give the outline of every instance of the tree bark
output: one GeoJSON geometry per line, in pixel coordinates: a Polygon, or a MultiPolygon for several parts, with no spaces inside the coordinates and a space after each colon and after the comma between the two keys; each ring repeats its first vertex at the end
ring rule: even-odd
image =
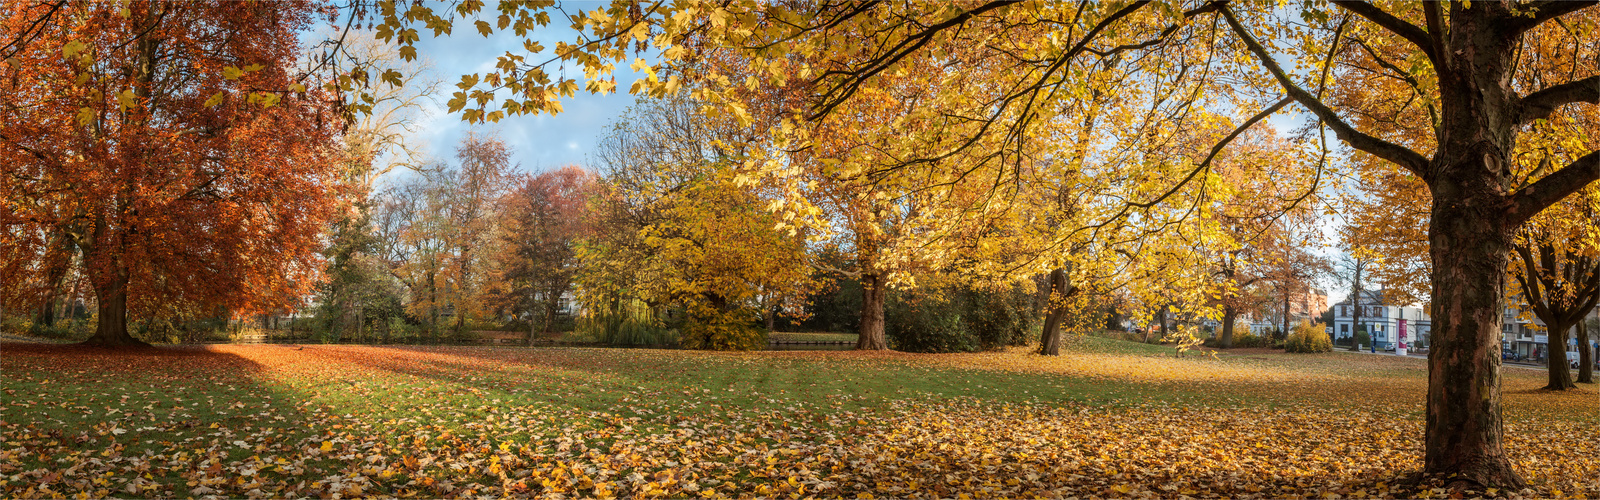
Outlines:
{"type": "Polygon", "coordinates": [[[127,331],[127,299],[126,292],[127,279],[123,271],[112,271],[114,276],[109,279],[95,281],[95,288],[98,300],[98,314],[97,329],[94,335],[84,341],[83,345],[117,348],[128,347],[150,347],[150,344],[134,338],[127,331]]]}
{"type": "Polygon", "coordinates": [[[1291,317],[1292,319],[1291,309],[1292,291],[1288,291],[1286,290],[1284,298],[1284,311],[1282,335],[1287,338],[1291,331],[1291,317]]]}
{"type": "Polygon", "coordinates": [[[1049,293],[1047,297],[1047,308],[1049,312],[1046,317],[1041,333],[1040,354],[1053,356],[1058,355],[1061,342],[1061,327],[1067,312],[1067,307],[1061,301],[1076,293],[1077,289],[1069,284],[1065,268],[1052,270],[1049,278],[1050,282],[1049,293]]]}
{"type": "MultiPolygon", "coordinates": [[[[1433,265],[1433,326],[1426,422],[1424,473],[1454,475],[1459,479],[1482,486],[1520,487],[1525,484],[1511,466],[1504,453],[1499,344],[1503,317],[1505,277],[1513,233],[1504,221],[1503,208],[1487,202],[1499,200],[1490,176],[1462,175],[1433,183],[1434,203],[1430,225],[1431,258],[1433,265]]],[[[1459,169],[1488,171],[1483,167],[1459,169]]],[[[1486,155],[1476,155],[1476,161],[1482,161],[1486,155]]]]}
{"type": "Polygon", "coordinates": [[[1547,367],[1548,375],[1547,384],[1543,389],[1552,390],[1567,390],[1575,388],[1566,352],[1567,337],[1572,325],[1549,325],[1546,344],[1549,348],[1548,362],[1547,367]]]}
{"type": "Polygon", "coordinates": [[[863,297],[858,339],[855,350],[888,350],[884,328],[884,304],[886,293],[886,288],[883,277],[878,274],[870,274],[862,273],[861,280],[863,288],[863,297]]]}
{"type": "Polygon", "coordinates": [[[553,332],[554,325],[558,313],[559,297],[546,302],[545,307],[545,316],[539,333],[553,332]]]}
{"type": "Polygon", "coordinates": [[[538,324],[534,324],[533,319],[533,311],[528,311],[528,337],[522,337],[522,346],[533,346],[533,338],[540,334],[538,324]]]}
{"type": "MultiPolygon", "coordinates": [[[[1356,271],[1355,284],[1352,299],[1352,312],[1351,351],[1360,351],[1360,345],[1358,339],[1358,333],[1362,332],[1362,322],[1363,312],[1360,300],[1362,292],[1360,282],[1360,270],[1356,271]]],[[[1368,342],[1371,342],[1370,336],[1368,342]]]]}
{"type": "Polygon", "coordinates": [[[1577,340],[1579,356],[1579,368],[1576,383],[1593,383],[1593,349],[1590,344],[1590,334],[1585,320],[1581,319],[1577,324],[1577,340]]]}
{"type": "Polygon", "coordinates": [[[1220,347],[1226,349],[1231,348],[1233,344],[1234,332],[1234,327],[1238,314],[1237,308],[1231,305],[1225,304],[1221,337],[1220,340],[1220,347]]]}

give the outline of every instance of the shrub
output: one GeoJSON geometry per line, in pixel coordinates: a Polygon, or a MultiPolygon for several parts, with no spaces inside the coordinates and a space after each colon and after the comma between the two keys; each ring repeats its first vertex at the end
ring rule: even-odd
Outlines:
{"type": "Polygon", "coordinates": [[[978,344],[961,319],[961,312],[948,294],[934,292],[909,291],[893,294],[885,305],[885,333],[893,349],[910,352],[972,352],[978,350],[978,344]]]}
{"type": "Polygon", "coordinates": [[[1332,350],[1332,343],[1322,324],[1318,323],[1312,324],[1302,323],[1289,335],[1285,343],[1286,352],[1303,353],[1327,352],[1332,350]]]}
{"type": "Polygon", "coordinates": [[[30,330],[32,326],[32,321],[28,317],[19,315],[8,317],[0,316],[0,333],[11,334],[22,334],[30,330]]]}
{"type": "Polygon", "coordinates": [[[1009,346],[1026,345],[1037,329],[1040,315],[1034,306],[1033,294],[1021,286],[1015,285],[1010,287],[995,289],[969,289],[961,291],[961,320],[972,340],[980,349],[997,349],[1009,346]]]}
{"type": "Polygon", "coordinates": [[[885,333],[893,349],[910,352],[972,352],[1026,344],[1038,334],[1039,314],[1034,305],[1034,297],[1024,285],[998,288],[971,288],[960,285],[907,291],[895,291],[885,305],[885,333]]]}
{"type": "Polygon", "coordinates": [[[688,349],[717,350],[758,350],[767,347],[767,331],[755,323],[759,315],[755,311],[746,309],[737,309],[730,311],[718,311],[712,310],[700,311],[684,324],[680,336],[682,347],[688,349]]]}
{"type": "Polygon", "coordinates": [[[1253,348],[1268,347],[1270,342],[1268,337],[1256,335],[1248,330],[1236,331],[1234,339],[1233,346],[1237,348],[1253,348]]]}

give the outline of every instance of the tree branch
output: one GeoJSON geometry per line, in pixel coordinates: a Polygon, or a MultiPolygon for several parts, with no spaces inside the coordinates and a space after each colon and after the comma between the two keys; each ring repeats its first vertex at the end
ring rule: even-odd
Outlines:
{"type": "Polygon", "coordinates": [[[1256,57],[1265,69],[1269,71],[1289,95],[1325,122],[1335,133],[1338,138],[1357,149],[1392,162],[1421,177],[1430,177],[1424,175],[1429,161],[1426,157],[1405,147],[1363,133],[1352,127],[1322,101],[1293,82],[1266,50],[1245,28],[1227,6],[1223,6],[1220,11],[1225,20],[1256,57]]]}
{"type": "Polygon", "coordinates": [[[1177,192],[1199,173],[1209,168],[1215,157],[1227,147],[1232,141],[1258,123],[1278,111],[1291,102],[1291,98],[1285,97],[1252,117],[1238,127],[1231,133],[1213,146],[1206,158],[1181,181],[1166,192],[1154,199],[1144,203],[1136,202],[1128,202],[1127,206],[1136,206],[1142,208],[1149,208],[1163,201],[1177,192]]]}
{"type": "Polygon", "coordinates": [[[827,70],[812,80],[814,85],[834,76],[843,76],[846,80],[830,86],[823,92],[823,98],[809,113],[806,119],[815,120],[827,115],[834,109],[852,96],[859,87],[878,73],[887,69],[932,41],[936,35],[945,30],[962,26],[975,17],[989,11],[1013,5],[1013,0],[992,1],[961,13],[949,19],[927,27],[916,33],[908,36],[886,52],[866,62],[864,66],[857,69],[837,70],[827,70]]]}
{"type": "Polygon", "coordinates": [[[1600,179],[1600,151],[1594,151],[1510,195],[1511,204],[1508,210],[1511,218],[1508,222],[1512,224],[1521,224],[1551,205],[1571,194],[1600,179]]]}
{"type": "Polygon", "coordinates": [[[1365,1],[1334,1],[1340,7],[1364,18],[1402,37],[1423,51],[1437,68],[1440,62],[1438,57],[1439,53],[1433,39],[1427,31],[1387,12],[1365,1]]]}
{"type": "Polygon", "coordinates": [[[1600,74],[1586,78],[1544,88],[1519,99],[1520,112],[1519,123],[1525,123],[1548,117],[1556,109],[1564,105],[1577,102],[1585,102],[1593,104],[1600,104],[1600,74]]]}
{"type": "Polygon", "coordinates": [[[1512,26],[1513,32],[1520,33],[1530,30],[1549,20],[1595,5],[1600,4],[1600,1],[1592,0],[1575,1],[1571,0],[1541,0],[1525,4],[1522,12],[1532,14],[1526,17],[1518,16],[1512,26]]]}

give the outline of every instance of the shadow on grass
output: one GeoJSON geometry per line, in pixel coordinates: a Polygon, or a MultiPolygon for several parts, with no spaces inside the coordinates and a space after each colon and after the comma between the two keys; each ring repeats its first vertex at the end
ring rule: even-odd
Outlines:
{"type": "Polygon", "coordinates": [[[135,495],[165,497],[188,494],[197,488],[239,493],[292,479],[285,475],[266,472],[260,456],[277,456],[303,464],[309,443],[325,430],[324,419],[300,397],[272,382],[261,363],[205,346],[171,346],[131,349],[109,349],[84,345],[0,344],[0,388],[5,395],[0,407],[0,441],[18,445],[0,458],[0,475],[18,475],[4,485],[5,497],[33,497],[60,494],[94,497],[135,495]],[[260,471],[245,481],[235,481],[241,470],[260,471]]]}

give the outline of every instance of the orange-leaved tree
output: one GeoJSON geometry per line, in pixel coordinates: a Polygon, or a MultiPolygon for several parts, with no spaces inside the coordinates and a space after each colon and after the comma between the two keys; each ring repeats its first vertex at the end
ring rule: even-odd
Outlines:
{"type": "MultiPolygon", "coordinates": [[[[317,281],[316,253],[336,196],[336,137],[342,119],[331,98],[316,89],[308,90],[290,70],[299,55],[297,36],[313,19],[316,10],[310,3],[82,3],[62,4],[65,14],[40,17],[31,8],[19,7],[0,17],[6,33],[31,32],[0,70],[0,165],[5,165],[0,187],[6,207],[0,214],[3,232],[19,240],[19,250],[4,254],[7,269],[48,255],[43,242],[63,238],[81,252],[98,302],[98,327],[87,343],[109,347],[145,344],[128,333],[128,322],[182,304],[186,308],[242,312],[291,308],[317,281]]],[[[42,267],[21,265],[24,276],[42,267]]]]}

